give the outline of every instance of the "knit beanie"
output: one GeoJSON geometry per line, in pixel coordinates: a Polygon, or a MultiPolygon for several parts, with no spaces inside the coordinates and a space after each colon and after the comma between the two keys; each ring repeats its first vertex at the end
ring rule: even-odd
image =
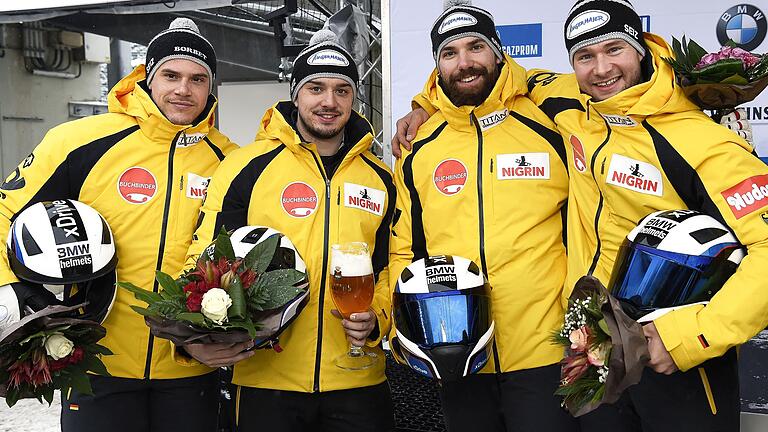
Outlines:
{"type": "Polygon", "coordinates": [[[359,77],[357,67],[352,56],[337,42],[337,37],[331,30],[321,29],[310,38],[309,46],[301,51],[294,60],[290,89],[291,99],[295,101],[299,90],[306,83],[317,78],[338,78],[348,82],[356,94],[359,77]]]}
{"type": "Polygon", "coordinates": [[[209,79],[209,94],[212,90],[216,71],[216,55],[210,42],[201,35],[197,25],[189,18],[176,18],[167,29],[161,32],[152,39],[147,47],[146,60],[147,85],[151,88],[151,83],[157,71],[162,64],[172,59],[183,59],[192,61],[201,65],[206,69],[209,79]]]}
{"type": "Polygon", "coordinates": [[[569,53],[569,58],[572,65],[574,54],[579,50],[587,46],[613,39],[622,39],[632,46],[644,57],[646,52],[646,47],[643,37],[642,21],[628,0],[580,0],[573,6],[565,23],[564,32],[566,47],[569,53]]]}
{"type": "Polygon", "coordinates": [[[436,61],[440,52],[445,45],[457,39],[474,36],[482,39],[490,46],[494,53],[500,60],[504,60],[500,38],[496,29],[493,16],[487,11],[472,5],[470,0],[445,0],[444,5],[444,10],[432,26],[431,35],[433,55],[436,61]]]}

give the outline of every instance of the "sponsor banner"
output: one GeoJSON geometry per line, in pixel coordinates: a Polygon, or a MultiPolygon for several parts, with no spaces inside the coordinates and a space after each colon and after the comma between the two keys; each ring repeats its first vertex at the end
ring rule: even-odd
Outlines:
{"type": "Polygon", "coordinates": [[[457,195],[464,187],[468,177],[468,171],[464,163],[456,159],[447,159],[440,162],[433,172],[433,181],[435,186],[439,192],[447,196],[457,195]]]}
{"type": "Polygon", "coordinates": [[[208,186],[210,182],[210,177],[203,177],[191,172],[187,174],[187,178],[186,197],[194,199],[204,199],[206,195],[208,186]]]}
{"type": "Polygon", "coordinates": [[[303,182],[293,182],[285,187],[281,194],[281,206],[287,214],[293,217],[302,218],[310,216],[318,208],[318,195],[312,187],[303,182]]]}
{"type": "Polygon", "coordinates": [[[386,196],[384,191],[351,183],[344,183],[344,203],[345,207],[355,208],[381,216],[383,215],[386,196]]]}
{"type": "Polygon", "coordinates": [[[660,170],[651,164],[645,162],[632,159],[618,154],[614,154],[611,159],[606,182],[609,184],[637,192],[649,195],[662,196],[663,192],[663,182],[660,170]]]}
{"type": "Polygon", "coordinates": [[[514,58],[542,57],[543,53],[542,36],[542,23],[536,23],[534,24],[504,25],[496,27],[501,41],[503,51],[507,54],[514,58]]]}
{"type": "Polygon", "coordinates": [[[133,204],[144,204],[150,201],[155,195],[157,191],[157,182],[155,176],[149,171],[142,167],[132,167],[123,172],[120,176],[117,183],[118,192],[123,198],[126,201],[133,204]]]}
{"type": "Polygon", "coordinates": [[[724,191],[721,194],[728,204],[737,220],[760,209],[768,205],[768,175],[760,175],[751,177],[724,191]]]}
{"type": "Polygon", "coordinates": [[[717,38],[721,45],[725,45],[728,41],[733,41],[738,47],[748,51],[754,50],[760,46],[765,39],[768,28],[766,21],[765,15],[762,10],[757,7],[750,4],[738,4],[729,8],[721,14],[717,23],[716,32],[717,38]]]}
{"type": "Polygon", "coordinates": [[[503,154],[497,155],[497,179],[502,180],[529,179],[550,179],[550,165],[548,153],[520,153],[518,154],[503,154]]]}

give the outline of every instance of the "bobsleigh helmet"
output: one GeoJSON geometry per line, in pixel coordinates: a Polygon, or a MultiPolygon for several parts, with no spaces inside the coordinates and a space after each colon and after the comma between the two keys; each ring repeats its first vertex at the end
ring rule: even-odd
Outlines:
{"type": "Polygon", "coordinates": [[[655,211],[644,217],[628,235],[620,247],[608,287],[612,295],[619,300],[629,316],[636,320],[657,310],[709,301],[735,271],[747,252],[727,227],[708,215],[692,210],[655,211]]]}
{"type": "Polygon", "coordinates": [[[68,199],[34,203],[17,215],[11,226],[7,240],[7,252],[11,269],[20,280],[32,284],[31,289],[47,290],[52,293],[51,303],[73,306],[87,302],[85,306],[77,311],[75,318],[104,322],[111,309],[116,297],[116,272],[117,258],[113,234],[105,219],[93,208],[80,202],[68,199]]]}
{"type": "Polygon", "coordinates": [[[393,321],[395,333],[390,343],[394,357],[421,375],[438,380],[452,381],[479,371],[490,358],[495,326],[491,311],[490,287],[479,267],[470,260],[459,256],[441,255],[417,260],[406,267],[398,279],[393,296],[393,321]]]}
{"type": "MultiPolygon", "coordinates": [[[[243,226],[233,231],[229,237],[236,257],[243,258],[257,245],[275,235],[280,238],[276,252],[266,270],[267,272],[280,269],[291,269],[299,271],[305,274],[305,278],[295,284],[295,288],[304,288],[303,292],[278,309],[271,311],[263,317],[266,322],[270,322],[268,326],[274,330],[271,334],[255,342],[255,348],[262,348],[272,344],[278,337],[293,321],[308,303],[309,297],[309,282],[306,265],[295,246],[287,236],[272,228],[261,226],[243,226]]],[[[213,256],[215,242],[204,251],[211,259],[213,256]]]]}

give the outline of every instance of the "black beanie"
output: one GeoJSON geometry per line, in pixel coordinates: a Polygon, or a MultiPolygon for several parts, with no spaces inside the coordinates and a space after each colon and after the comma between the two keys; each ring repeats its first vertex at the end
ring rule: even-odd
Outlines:
{"type": "Polygon", "coordinates": [[[564,32],[566,48],[572,65],[575,52],[587,46],[613,39],[621,39],[627,42],[644,57],[646,52],[646,47],[643,37],[642,21],[628,0],[580,0],[573,6],[565,23],[564,32]]]}
{"type": "Polygon", "coordinates": [[[493,16],[485,10],[472,5],[470,0],[446,0],[444,4],[444,11],[437,19],[432,27],[431,36],[433,55],[436,61],[442,48],[449,43],[457,39],[473,36],[485,40],[499,59],[504,60],[499,34],[496,30],[493,16]]]}
{"type": "Polygon", "coordinates": [[[356,64],[352,57],[337,41],[337,37],[330,29],[322,29],[310,38],[309,46],[298,54],[294,61],[290,89],[291,100],[295,101],[299,90],[305,83],[317,78],[335,78],[342,79],[348,82],[356,94],[359,76],[356,64]]]}
{"type": "Polygon", "coordinates": [[[152,39],[148,45],[145,60],[147,79],[147,84],[150,88],[156,72],[163,63],[175,59],[184,59],[198,63],[206,69],[209,79],[209,94],[212,90],[216,72],[216,55],[210,42],[201,35],[197,26],[190,18],[176,18],[167,29],[161,32],[152,39]]]}

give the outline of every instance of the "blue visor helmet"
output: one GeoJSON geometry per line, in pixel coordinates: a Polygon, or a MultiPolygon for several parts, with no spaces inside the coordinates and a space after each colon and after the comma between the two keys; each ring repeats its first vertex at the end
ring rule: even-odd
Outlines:
{"type": "Polygon", "coordinates": [[[608,288],[612,295],[619,300],[629,316],[637,320],[657,310],[673,308],[691,304],[708,302],[735,271],[747,252],[727,227],[708,215],[692,210],[657,211],[647,216],[630,232],[620,248],[613,269],[608,288]]]}
{"type": "Polygon", "coordinates": [[[393,318],[395,334],[391,342],[394,357],[423,376],[439,380],[450,381],[478,372],[488,362],[492,345],[495,325],[491,313],[490,287],[478,266],[470,260],[457,256],[443,255],[417,260],[404,269],[398,280],[393,297],[393,318]]]}

